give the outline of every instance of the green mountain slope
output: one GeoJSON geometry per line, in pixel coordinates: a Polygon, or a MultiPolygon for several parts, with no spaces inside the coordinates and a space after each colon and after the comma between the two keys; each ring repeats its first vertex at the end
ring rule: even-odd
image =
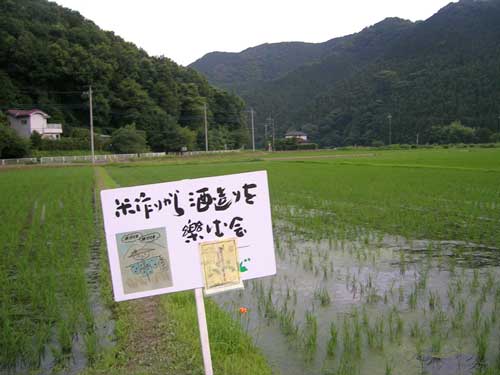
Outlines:
{"type": "MultiPolygon", "coordinates": [[[[446,125],[457,119],[469,127],[481,128],[487,134],[497,130],[500,105],[500,0],[463,0],[448,5],[426,21],[413,23],[398,19],[387,19],[356,34],[321,43],[322,57],[303,63],[281,76],[273,76],[268,80],[229,83],[220,79],[209,71],[202,70],[213,84],[232,88],[257,110],[261,124],[267,116],[272,116],[278,124],[278,135],[289,129],[304,130],[316,141],[323,145],[370,144],[375,141],[398,143],[415,143],[418,135],[420,143],[433,141],[432,127],[446,125]]],[[[193,67],[198,68],[203,61],[198,61],[193,67]]]]}
{"type": "Polygon", "coordinates": [[[0,5],[0,109],[38,107],[51,115],[53,121],[63,123],[65,130],[88,124],[88,100],[83,94],[91,83],[94,93],[94,125],[105,133],[134,122],[138,128],[147,131],[148,141],[154,150],[172,150],[184,145],[203,148],[203,104],[208,103],[208,115],[211,131],[212,147],[239,147],[246,137],[242,112],[244,104],[238,97],[210,86],[204,77],[192,69],[179,66],[165,57],[150,57],[147,53],[110,32],[105,32],[78,13],[44,0],[1,0],[0,5]]]}
{"type": "Polygon", "coordinates": [[[243,89],[248,85],[257,82],[269,81],[283,76],[304,64],[310,63],[314,61],[318,61],[324,56],[327,51],[322,44],[318,44],[297,42],[284,42],[286,43],[265,44],[245,50],[240,53],[214,52],[208,54],[190,65],[193,68],[206,75],[214,83],[221,87],[230,88],[237,87],[243,89]]]}

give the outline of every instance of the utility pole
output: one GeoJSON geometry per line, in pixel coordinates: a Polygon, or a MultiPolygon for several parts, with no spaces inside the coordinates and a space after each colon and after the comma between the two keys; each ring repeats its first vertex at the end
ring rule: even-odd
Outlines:
{"type": "Polygon", "coordinates": [[[272,119],[272,150],[275,151],[275,121],[276,120],[272,119]]]}
{"type": "Polygon", "coordinates": [[[92,88],[90,84],[88,93],[89,95],[89,106],[90,124],[90,128],[91,148],[91,152],[92,164],[95,164],[94,143],[93,119],[93,111],[92,88]]]}
{"type": "Polygon", "coordinates": [[[265,130],[264,141],[264,147],[266,150],[267,146],[267,138],[268,140],[267,131],[268,125],[270,122],[270,118],[268,117],[265,122],[264,125],[265,130]]]}
{"type": "Polygon", "coordinates": [[[392,143],[392,114],[389,113],[389,115],[387,117],[389,121],[389,145],[393,144],[392,143]]]}
{"type": "Polygon", "coordinates": [[[255,151],[255,142],[254,125],[254,112],[252,107],[250,110],[251,115],[251,119],[252,135],[252,150],[255,151]]]}
{"type": "Polygon", "coordinates": [[[204,107],[204,117],[205,135],[205,146],[207,153],[208,151],[208,129],[207,112],[207,105],[205,102],[204,107]]]}
{"type": "Polygon", "coordinates": [[[416,136],[416,144],[418,147],[419,143],[419,133],[417,133],[416,136]]]}

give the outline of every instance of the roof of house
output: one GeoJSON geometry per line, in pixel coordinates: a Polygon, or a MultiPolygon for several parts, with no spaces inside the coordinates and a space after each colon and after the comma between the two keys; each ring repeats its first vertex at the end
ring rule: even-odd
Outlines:
{"type": "Polygon", "coordinates": [[[285,136],[307,136],[306,133],[298,131],[290,131],[286,133],[285,136]]]}
{"type": "Polygon", "coordinates": [[[13,117],[17,118],[24,117],[28,117],[36,113],[40,114],[46,118],[49,118],[50,116],[44,112],[38,109],[23,110],[13,109],[9,109],[8,111],[7,109],[7,114],[13,117]]]}

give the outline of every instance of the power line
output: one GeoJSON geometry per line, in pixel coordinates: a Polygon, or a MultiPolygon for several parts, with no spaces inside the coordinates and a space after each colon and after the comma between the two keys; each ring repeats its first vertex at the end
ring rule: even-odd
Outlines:
{"type": "Polygon", "coordinates": [[[26,93],[38,95],[36,94],[46,94],[44,93],[51,94],[56,94],[60,95],[69,94],[80,94],[80,95],[85,92],[85,89],[79,90],[78,91],[74,90],[69,91],[57,90],[53,90],[33,89],[18,89],[15,91],[22,93],[26,93]]]}
{"type": "Polygon", "coordinates": [[[88,96],[89,94],[89,109],[90,123],[91,143],[91,147],[92,163],[95,164],[94,145],[94,140],[93,121],[93,117],[92,98],[92,87],[93,86],[89,85],[88,96]]]}
{"type": "Polygon", "coordinates": [[[252,138],[252,150],[255,151],[255,140],[254,123],[254,112],[252,108],[250,111],[251,116],[251,120],[252,138]]]}
{"type": "Polygon", "coordinates": [[[204,116],[205,134],[205,146],[207,152],[208,150],[208,129],[207,112],[207,105],[205,102],[204,107],[204,116]]]}

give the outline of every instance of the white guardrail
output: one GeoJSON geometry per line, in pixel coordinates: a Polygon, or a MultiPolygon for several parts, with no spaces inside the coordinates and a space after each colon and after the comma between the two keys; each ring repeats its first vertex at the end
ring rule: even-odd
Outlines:
{"type": "Polygon", "coordinates": [[[0,166],[15,165],[31,164],[35,164],[39,162],[38,161],[37,158],[21,158],[19,159],[0,159],[0,166]]]}
{"type": "MultiPolygon", "coordinates": [[[[234,152],[237,152],[241,150],[218,150],[214,151],[197,151],[175,152],[155,152],[135,154],[111,154],[95,155],[94,158],[96,162],[109,162],[122,161],[146,158],[159,158],[167,156],[191,156],[207,154],[214,154],[234,152]]],[[[18,165],[37,164],[63,164],[85,162],[92,162],[92,155],[80,155],[78,156],[58,156],[50,157],[30,158],[8,159],[0,159],[0,166],[18,165]]]]}
{"type": "Polygon", "coordinates": [[[167,156],[168,155],[175,156],[193,156],[207,154],[217,154],[228,153],[241,152],[241,149],[237,149],[235,150],[222,150],[202,151],[193,151],[173,152],[168,152],[167,156]]]}

